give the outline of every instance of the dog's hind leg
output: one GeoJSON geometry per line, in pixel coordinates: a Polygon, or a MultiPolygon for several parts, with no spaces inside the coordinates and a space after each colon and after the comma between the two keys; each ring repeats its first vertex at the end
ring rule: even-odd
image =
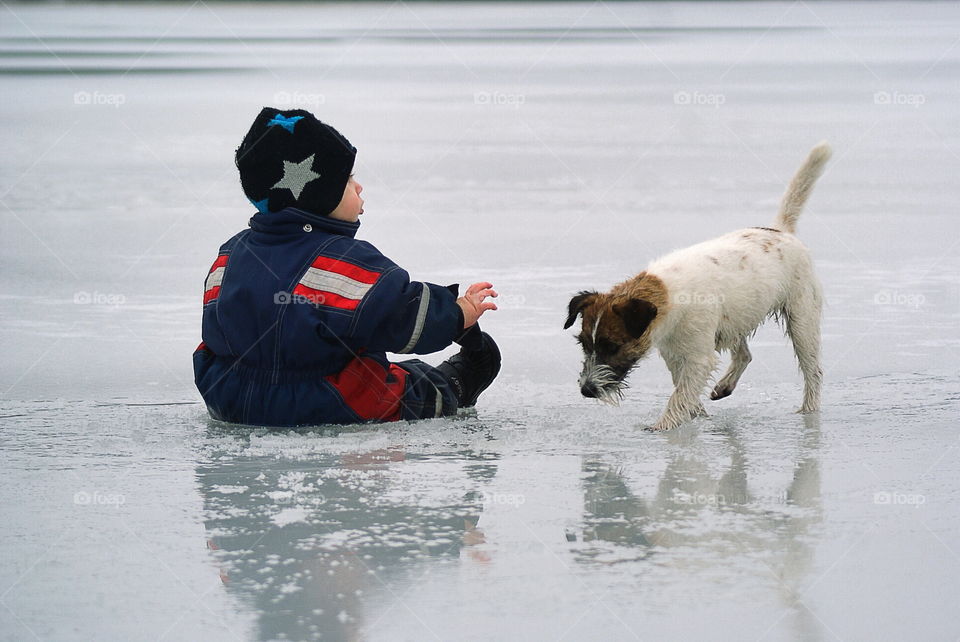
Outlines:
{"type": "Polygon", "coordinates": [[[714,388],[710,396],[711,400],[718,400],[728,396],[732,393],[746,368],[753,358],[748,347],[746,337],[741,337],[739,341],[733,348],[731,352],[732,361],[727,371],[714,388]]]}
{"type": "Polygon", "coordinates": [[[820,362],[821,337],[820,332],[821,309],[822,303],[818,284],[814,280],[812,286],[806,289],[798,296],[791,299],[785,307],[784,312],[786,319],[786,331],[792,341],[799,366],[804,378],[804,391],[803,402],[799,412],[806,413],[818,411],[821,404],[820,399],[822,380],[822,372],[820,362]]]}

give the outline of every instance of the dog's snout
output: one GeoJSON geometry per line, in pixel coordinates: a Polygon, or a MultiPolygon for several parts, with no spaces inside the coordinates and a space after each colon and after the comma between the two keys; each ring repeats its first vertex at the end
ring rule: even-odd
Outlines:
{"type": "Polygon", "coordinates": [[[590,385],[586,384],[581,386],[580,390],[582,395],[589,398],[597,398],[597,392],[596,388],[590,385]]]}

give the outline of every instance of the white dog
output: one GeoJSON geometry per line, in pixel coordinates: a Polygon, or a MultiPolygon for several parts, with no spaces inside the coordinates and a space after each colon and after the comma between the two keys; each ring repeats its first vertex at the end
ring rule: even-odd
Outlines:
{"type": "Polygon", "coordinates": [[[570,300],[565,330],[582,314],[582,330],[577,338],[586,354],[579,383],[583,395],[616,404],[622,396],[627,374],[655,346],[671,371],[675,389],[654,429],[672,429],[692,417],[706,414],[700,397],[715,368],[719,351],[731,351],[732,363],[711,393],[711,400],[730,396],[751,359],[746,339],[771,315],[784,324],[793,345],[805,383],[801,413],[819,411],[821,382],[820,347],[821,290],[808,250],[794,234],[799,214],[832,151],[824,141],[814,147],[788,188],[772,228],[747,228],[669,254],[654,261],[637,276],[613,287],[608,293],[581,292],[570,300]]]}

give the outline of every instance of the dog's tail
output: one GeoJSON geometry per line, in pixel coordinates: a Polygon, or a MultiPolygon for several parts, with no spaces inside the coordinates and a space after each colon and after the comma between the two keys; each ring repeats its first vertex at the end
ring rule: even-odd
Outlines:
{"type": "Polygon", "coordinates": [[[826,141],[821,141],[812,149],[803,165],[792,179],[782,200],[780,210],[773,226],[780,230],[791,233],[795,233],[797,220],[812,190],[814,184],[821,174],[826,163],[832,155],[831,149],[826,141]]]}

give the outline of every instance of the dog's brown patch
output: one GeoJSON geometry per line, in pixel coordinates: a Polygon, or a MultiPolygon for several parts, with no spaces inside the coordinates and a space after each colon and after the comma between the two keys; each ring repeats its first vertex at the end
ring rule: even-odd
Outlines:
{"type": "MultiPolygon", "coordinates": [[[[650,343],[649,338],[651,330],[664,318],[671,306],[667,287],[661,279],[655,275],[643,271],[633,278],[616,285],[611,290],[609,294],[609,303],[611,308],[627,300],[635,299],[647,302],[656,308],[656,315],[640,338],[643,348],[643,352],[649,351],[650,343]]],[[[601,323],[599,334],[603,334],[607,331],[617,334],[613,327],[605,327],[607,323],[601,323]]],[[[620,338],[625,339],[621,343],[638,340],[634,337],[628,335],[620,338]]],[[[610,325],[615,326],[621,325],[613,319],[610,325]]]]}
{"type": "Polygon", "coordinates": [[[643,271],[633,278],[616,285],[610,291],[610,296],[620,296],[645,300],[656,306],[659,311],[657,316],[661,318],[669,307],[669,294],[666,286],[660,278],[653,274],[643,271]]]}
{"type": "Polygon", "coordinates": [[[585,351],[596,354],[601,363],[610,366],[623,375],[641,358],[648,352],[651,346],[650,333],[670,309],[669,292],[661,279],[644,271],[633,278],[616,285],[607,293],[583,293],[577,296],[586,295],[575,306],[571,305],[571,314],[575,316],[574,306],[582,316],[581,332],[578,338],[585,351]]]}

